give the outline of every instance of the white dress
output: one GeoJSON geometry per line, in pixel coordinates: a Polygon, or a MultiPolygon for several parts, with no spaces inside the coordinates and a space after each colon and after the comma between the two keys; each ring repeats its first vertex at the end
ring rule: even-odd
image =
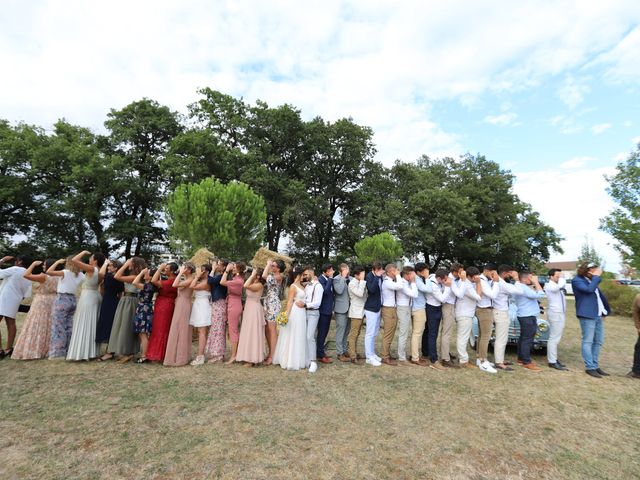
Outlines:
{"type": "Polygon", "coordinates": [[[102,296],[99,291],[99,273],[97,268],[94,268],[94,272],[91,277],[85,276],[80,295],[75,312],[73,320],[72,334],[67,352],[66,360],[89,360],[97,357],[99,352],[98,345],[95,341],[96,330],[102,296]]]}
{"type": "Polygon", "coordinates": [[[211,325],[211,315],[210,292],[209,290],[197,290],[195,293],[195,298],[192,307],[189,322],[190,325],[194,327],[206,327],[211,325]]]}
{"type": "Polygon", "coordinates": [[[30,295],[31,282],[24,278],[25,268],[16,266],[14,266],[4,269],[0,269],[0,280],[2,280],[2,287],[0,290],[0,317],[16,318],[17,312],[20,304],[22,300],[30,295]]]}
{"type": "Polygon", "coordinates": [[[278,339],[273,360],[273,364],[280,365],[282,369],[291,370],[295,370],[306,369],[309,365],[308,356],[307,329],[306,310],[295,305],[296,300],[304,301],[305,291],[294,285],[297,290],[288,320],[287,324],[280,328],[278,339]]]}

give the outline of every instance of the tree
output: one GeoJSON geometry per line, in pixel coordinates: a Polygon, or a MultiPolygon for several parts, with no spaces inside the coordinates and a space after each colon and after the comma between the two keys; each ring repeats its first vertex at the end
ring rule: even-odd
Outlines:
{"type": "Polygon", "coordinates": [[[198,183],[181,185],[168,197],[167,208],[170,238],[184,243],[191,252],[200,247],[206,247],[217,255],[237,259],[249,259],[259,247],[263,238],[266,221],[266,213],[263,199],[243,183],[235,182],[224,184],[213,178],[207,178],[198,183]]]}
{"type": "Polygon", "coordinates": [[[375,152],[372,141],[373,132],[370,128],[357,125],[350,119],[341,119],[334,123],[326,122],[320,118],[316,118],[307,124],[306,145],[308,156],[303,165],[303,180],[307,190],[306,200],[297,213],[297,219],[292,237],[294,244],[293,255],[318,265],[327,260],[336,249],[336,240],[337,226],[341,210],[349,206],[363,182],[364,169],[375,152]]]}
{"type": "Polygon", "coordinates": [[[578,258],[578,264],[585,262],[592,263],[598,265],[602,265],[603,258],[598,254],[589,238],[586,236],[581,248],[581,252],[578,258]]]}
{"type": "Polygon", "coordinates": [[[109,131],[107,153],[110,158],[110,166],[113,176],[110,184],[113,192],[114,206],[113,220],[109,227],[108,232],[115,240],[124,244],[124,256],[139,255],[164,239],[166,231],[161,218],[163,202],[167,193],[168,177],[161,167],[170,143],[183,130],[176,113],[152,100],[146,98],[130,104],[120,110],[111,110],[105,125],[109,131]]]}
{"type": "Polygon", "coordinates": [[[355,244],[355,249],[358,261],[365,265],[370,265],[375,261],[379,261],[384,264],[396,262],[402,258],[403,254],[403,249],[401,244],[388,232],[384,232],[370,237],[366,237],[355,244]]]}
{"type": "Polygon", "coordinates": [[[609,233],[619,242],[615,247],[621,254],[624,262],[633,268],[640,269],[640,143],[626,160],[619,162],[616,167],[617,173],[612,176],[605,176],[609,184],[607,191],[618,206],[601,220],[601,229],[609,233]]]}

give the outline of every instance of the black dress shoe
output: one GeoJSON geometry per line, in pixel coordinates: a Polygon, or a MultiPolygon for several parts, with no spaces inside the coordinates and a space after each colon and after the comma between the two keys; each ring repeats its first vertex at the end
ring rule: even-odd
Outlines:
{"type": "Polygon", "coordinates": [[[640,379],[640,373],[635,373],[637,372],[630,371],[626,376],[630,378],[640,379]]]}
{"type": "Polygon", "coordinates": [[[602,378],[602,376],[596,371],[598,370],[586,370],[586,373],[591,376],[595,378],[602,378]]]}
{"type": "Polygon", "coordinates": [[[556,361],[556,362],[559,366],[567,368],[566,367],[566,365],[564,364],[559,360],[556,361]]]}
{"type": "Polygon", "coordinates": [[[562,365],[558,362],[554,363],[549,363],[548,366],[553,369],[556,369],[562,371],[568,371],[568,369],[566,367],[562,365]]]}
{"type": "Polygon", "coordinates": [[[598,369],[597,367],[596,372],[602,376],[610,376],[610,374],[606,373],[606,372],[599,368],[598,369]]]}

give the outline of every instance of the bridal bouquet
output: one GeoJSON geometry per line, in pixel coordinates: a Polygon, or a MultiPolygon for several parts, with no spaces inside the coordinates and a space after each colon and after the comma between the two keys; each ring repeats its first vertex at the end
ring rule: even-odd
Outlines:
{"type": "Polygon", "coordinates": [[[280,327],[285,326],[288,322],[288,318],[287,313],[286,311],[282,311],[277,315],[276,320],[277,325],[282,326],[280,327]]]}

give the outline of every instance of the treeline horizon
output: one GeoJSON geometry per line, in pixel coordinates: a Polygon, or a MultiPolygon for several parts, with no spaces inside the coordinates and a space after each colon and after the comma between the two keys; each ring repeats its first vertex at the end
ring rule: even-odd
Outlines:
{"type": "Polygon", "coordinates": [[[213,176],[222,183],[241,182],[263,198],[266,211],[264,246],[277,251],[285,235],[289,240],[288,255],[312,265],[355,258],[355,243],[364,238],[389,231],[401,244],[406,257],[423,259],[433,268],[452,261],[475,266],[489,261],[525,266],[547,261],[552,251],[561,252],[561,237],[513,192],[514,175],[480,154],[433,159],[425,155],[414,161],[397,160],[390,168],[375,160],[374,130],[345,117],[331,122],[319,117],[304,122],[300,110],[288,104],[272,107],[261,101],[251,104],[207,87],[198,91],[199,97],[184,116],[146,97],[107,114],[105,135],[60,119],[50,132],[39,126],[0,120],[0,239],[4,252],[59,256],[87,249],[130,256],[153,257],[172,249],[166,222],[167,197],[180,185],[196,183],[213,176]]]}

